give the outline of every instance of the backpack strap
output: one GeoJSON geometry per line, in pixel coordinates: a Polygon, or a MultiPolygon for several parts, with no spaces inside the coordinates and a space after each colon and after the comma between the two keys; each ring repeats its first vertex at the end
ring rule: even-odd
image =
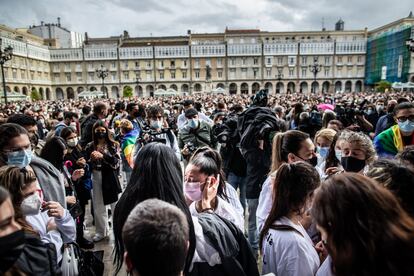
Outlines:
{"type": "Polygon", "coordinates": [[[278,231],[292,231],[297,233],[301,236],[304,237],[302,233],[293,227],[289,225],[283,225],[277,224],[279,225],[272,225],[268,228],[278,231]]]}

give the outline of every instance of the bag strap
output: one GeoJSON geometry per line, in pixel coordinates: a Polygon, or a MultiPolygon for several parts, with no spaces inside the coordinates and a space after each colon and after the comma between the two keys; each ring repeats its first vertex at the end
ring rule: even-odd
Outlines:
{"type": "Polygon", "coordinates": [[[297,233],[301,236],[304,237],[302,233],[293,227],[289,225],[284,225],[279,224],[275,225],[272,225],[268,228],[278,231],[292,231],[297,233]]]}

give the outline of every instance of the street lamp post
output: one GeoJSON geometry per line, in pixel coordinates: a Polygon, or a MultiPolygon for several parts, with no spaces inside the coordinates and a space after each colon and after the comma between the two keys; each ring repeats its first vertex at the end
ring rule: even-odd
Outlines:
{"type": "MultiPolygon", "coordinates": [[[[278,88],[277,86],[281,81],[284,76],[282,72],[282,69],[280,68],[278,68],[278,74],[275,76],[278,81],[278,83],[276,85],[276,92],[278,88]]],[[[277,91],[280,92],[280,91],[281,90],[277,91]]]]}
{"type": "Polygon", "coordinates": [[[4,50],[1,49],[2,41],[1,37],[0,39],[0,62],[2,75],[3,89],[5,103],[6,105],[8,104],[7,97],[6,85],[4,71],[4,63],[12,59],[13,53],[13,49],[11,46],[7,46],[4,50]]]}
{"type": "Polygon", "coordinates": [[[138,92],[138,97],[139,95],[139,85],[141,81],[141,78],[140,77],[136,77],[136,81],[138,92]]]}
{"type": "Polygon", "coordinates": [[[322,67],[322,65],[318,63],[318,59],[316,56],[314,59],[314,63],[310,65],[309,66],[310,71],[313,73],[314,77],[314,83],[312,84],[312,92],[313,94],[315,89],[314,84],[316,84],[316,80],[317,74],[321,71],[322,67]]]}
{"type": "MultiPolygon", "coordinates": [[[[103,90],[105,88],[104,85],[104,80],[107,76],[108,78],[109,73],[108,69],[107,69],[101,64],[100,68],[98,69],[96,69],[97,76],[102,79],[102,86],[103,90]]],[[[108,89],[106,89],[106,96],[108,100],[109,98],[109,96],[108,89]]]]}

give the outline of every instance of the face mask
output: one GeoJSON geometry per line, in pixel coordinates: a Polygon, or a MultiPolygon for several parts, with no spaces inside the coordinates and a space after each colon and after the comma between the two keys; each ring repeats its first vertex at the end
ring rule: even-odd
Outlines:
{"type": "Polygon", "coordinates": [[[327,156],[329,152],[329,147],[317,147],[317,150],[320,156],[325,159],[327,156]]]}
{"type": "Polygon", "coordinates": [[[135,118],[139,117],[140,113],[137,111],[133,113],[133,115],[135,118]]]}
{"type": "Polygon", "coordinates": [[[200,182],[184,182],[184,193],[188,199],[189,199],[194,202],[194,201],[198,201],[201,200],[202,194],[202,192],[200,188],[201,184],[200,182]]]}
{"type": "Polygon", "coordinates": [[[21,204],[21,208],[22,212],[25,216],[30,216],[39,214],[42,203],[41,199],[38,193],[36,192],[23,200],[21,204]]]}
{"type": "Polygon", "coordinates": [[[376,108],[378,113],[382,112],[384,110],[384,106],[382,105],[377,105],[376,108]]]}
{"type": "Polygon", "coordinates": [[[367,111],[367,115],[369,115],[373,114],[374,111],[372,109],[368,109],[367,111]]]}
{"type": "Polygon", "coordinates": [[[190,119],[188,123],[190,127],[191,128],[195,129],[195,127],[196,129],[199,123],[198,119],[190,119]]]}
{"type": "Polygon", "coordinates": [[[156,120],[155,121],[151,120],[151,127],[155,129],[161,129],[163,124],[162,125],[162,121],[156,120]]]}
{"type": "Polygon", "coordinates": [[[406,121],[402,122],[398,122],[398,125],[401,131],[405,133],[412,133],[414,130],[414,122],[411,121],[407,119],[406,121]]]}
{"type": "Polygon", "coordinates": [[[0,238],[0,275],[2,275],[12,267],[20,256],[24,248],[25,240],[24,233],[22,229],[17,231],[10,234],[0,238]]]}
{"type": "Polygon", "coordinates": [[[341,161],[342,155],[342,151],[340,150],[335,150],[335,155],[338,161],[341,161]]]}
{"type": "Polygon", "coordinates": [[[313,166],[314,167],[316,166],[318,162],[317,157],[318,156],[316,156],[312,157],[313,158],[307,160],[307,162],[313,166]]]}
{"type": "Polygon", "coordinates": [[[348,172],[355,172],[355,173],[359,172],[364,169],[365,165],[365,160],[361,160],[351,156],[346,156],[348,157],[342,157],[341,160],[341,164],[345,171],[348,172]]]}
{"type": "Polygon", "coordinates": [[[22,150],[14,152],[11,152],[7,153],[7,164],[11,166],[16,166],[20,168],[24,168],[28,165],[30,164],[32,158],[32,154],[31,150],[27,149],[29,150],[22,150]]]}
{"type": "Polygon", "coordinates": [[[70,124],[70,128],[71,127],[76,130],[77,129],[77,125],[76,122],[71,122],[70,124]]]}
{"type": "Polygon", "coordinates": [[[106,138],[106,132],[95,132],[96,137],[100,139],[106,138]]]}
{"type": "Polygon", "coordinates": [[[67,145],[72,148],[76,147],[76,146],[78,143],[78,138],[74,138],[67,140],[67,145]]]}

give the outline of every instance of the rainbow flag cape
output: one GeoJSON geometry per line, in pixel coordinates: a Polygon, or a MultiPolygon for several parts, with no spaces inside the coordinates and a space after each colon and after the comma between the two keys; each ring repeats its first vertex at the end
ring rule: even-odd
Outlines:
{"type": "MultiPolygon", "coordinates": [[[[393,157],[399,152],[403,150],[404,146],[400,131],[398,125],[394,125],[381,133],[375,137],[374,141],[374,145],[377,152],[378,156],[383,157],[393,157]]],[[[411,144],[414,145],[414,136],[413,134],[411,144]]]]}
{"type": "Polygon", "coordinates": [[[135,144],[138,134],[138,130],[134,129],[132,130],[126,134],[124,136],[121,141],[121,145],[122,153],[131,168],[135,167],[134,166],[134,154],[135,144]]]}

